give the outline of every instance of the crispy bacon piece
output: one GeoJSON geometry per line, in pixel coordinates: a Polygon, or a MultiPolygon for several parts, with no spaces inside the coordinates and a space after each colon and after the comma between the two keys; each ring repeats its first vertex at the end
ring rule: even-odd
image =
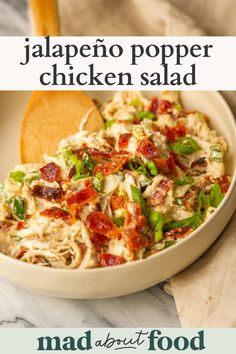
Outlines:
{"type": "Polygon", "coordinates": [[[101,211],[94,211],[87,216],[85,223],[88,229],[92,232],[100,234],[105,235],[110,231],[112,230],[113,226],[112,220],[103,212],[101,211]]]}
{"type": "Polygon", "coordinates": [[[175,177],[178,177],[179,175],[179,174],[174,158],[172,154],[170,152],[170,155],[168,159],[167,160],[167,164],[169,171],[169,173],[175,177]]]}
{"type": "Polygon", "coordinates": [[[188,227],[182,228],[176,227],[171,230],[164,233],[164,237],[174,237],[174,239],[183,238],[187,237],[193,230],[192,228],[188,227]]]}
{"type": "Polygon", "coordinates": [[[114,158],[125,157],[123,156],[128,155],[128,152],[124,151],[119,151],[121,152],[115,151],[111,151],[109,152],[94,150],[91,149],[87,151],[87,154],[95,160],[99,166],[97,169],[98,173],[102,165],[109,164],[110,160],[114,161],[114,158]]]}
{"type": "Polygon", "coordinates": [[[59,179],[61,170],[60,166],[59,166],[53,162],[50,163],[44,166],[40,169],[41,174],[41,178],[49,182],[53,182],[58,180],[59,179]]]}
{"type": "Polygon", "coordinates": [[[68,177],[70,179],[72,179],[76,173],[76,167],[74,166],[70,169],[68,177]]]}
{"type": "Polygon", "coordinates": [[[149,198],[148,200],[151,205],[159,205],[163,204],[164,199],[168,192],[172,187],[173,185],[173,181],[166,177],[164,177],[160,182],[158,186],[158,187],[149,198]]]}
{"type": "Polygon", "coordinates": [[[112,157],[112,153],[110,152],[95,150],[89,149],[87,152],[88,155],[94,158],[99,157],[99,158],[110,159],[112,157]]]}
{"type": "Polygon", "coordinates": [[[230,184],[230,177],[229,177],[225,175],[221,176],[223,177],[219,177],[217,181],[221,189],[222,193],[226,193],[228,191],[230,184]]]}
{"type": "Polygon", "coordinates": [[[69,195],[66,199],[67,205],[70,206],[74,204],[78,204],[80,207],[93,201],[97,198],[99,194],[98,193],[92,186],[93,185],[89,184],[82,190],[78,192],[69,194],[69,195]]]}
{"type": "Polygon", "coordinates": [[[144,138],[144,139],[138,141],[137,149],[136,152],[139,157],[143,156],[147,158],[148,159],[153,159],[156,157],[158,157],[158,150],[156,146],[155,146],[153,142],[151,142],[148,138],[144,138]]]}
{"type": "Polygon", "coordinates": [[[101,249],[106,246],[107,246],[108,242],[109,239],[104,235],[98,234],[97,235],[96,233],[91,235],[91,241],[98,252],[101,252],[101,249]]]}
{"type": "Polygon", "coordinates": [[[142,215],[142,209],[140,204],[138,203],[132,202],[128,202],[127,205],[127,211],[125,221],[125,227],[134,228],[138,225],[139,221],[139,219],[142,215]]]}
{"type": "Polygon", "coordinates": [[[175,177],[177,177],[179,173],[178,172],[177,167],[171,151],[168,159],[161,158],[155,159],[154,158],[154,162],[158,169],[161,173],[166,175],[171,174],[175,177]]]}
{"type": "Polygon", "coordinates": [[[122,264],[126,262],[124,258],[121,256],[116,256],[111,254],[105,253],[107,254],[101,254],[100,259],[100,266],[102,267],[113,266],[122,264]]]}
{"type": "Polygon", "coordinates": [[[100,211],[96,211],[91,213],[87,216],[85,223],[90,232],[100,234],[108,237],[109,238],[120,237],[121,234],[119,229],[118,229],[117,225],[113,224],[111,219],[104,212],[100,211]]]}
{"type": "Polygon", "coordinates": [[[128,238],[127,243],[127,245],[132,252],[137,251],[147,246],[148,244],[148,240],[147,236],[143,234],[136,229],[128,229],[124,232],[126,232],[128,238]]]}
{"type": "Polygon", "coordinates": [[[125,134],[121,134],[119,137],[118,145],[120,149],[124,149],[127,148],[128,144],[129,144],[129,140],[132,135],[131,133],[123,133],[125,134]]]}
{"type": "Polygon", "coordinates": [[[21,251],[16,258],[17,259],[21,259],[28,250],[29,249],[23,246],[20,246],[20,249],[21,251]]]}
{"type": "Polygon", "coordinates": [[[0,224],[0,229],[4,230],[5,231],[9,230],[13,225],[10,221],[1,221],[0,224]]]}
{"type": "Polygon", "coordinates": [[[125,195],[121,195],[117,196],[118,195],[112,195],[111,198],[111,203],[110,201],[111,209],[114,210],[119,209],[124,207],[126,199],[125,195]]]}
{"type": "Polygon", "coordinates": [[[24,228],[24,224],[25,225],[23,221],[19,221],[17,224],[16,229],[18,231],[22,230],[24,228]]]}
{"type": "Polygon", "coordinates": [[[147,221],[144,215],[142,215],[142,209],[140,203],[128,202],[127,207],[127,214],[125,219],[124,228],[122,232],[123,237],[127,240],[127,245],[131,252],[134,253],[148,245],[149,242],[147,234],[145,233],[143,228],[147,223],[147,221]]]}
{"type": "Polygon", "coordinates": [[[153,160],[158,169],[162,174],[166,174],[166,176],[169,172],[169,169],[167,161],[167,159],[163,158],[156,158],[153,160]]]}
{"type": "Polygon", "coordinates": [[[35,185],[31,191],[33,196],[45,199],[49,201],[56,200],[54,201],[59,201],[62,199],[63,195],[63,190],[60,188],[54,188],[46,186],[35,185]]]}
{"type": "Polygon", "coordinates": [[[70,220],[70,215],[64,210],[57,207],[51,207],[53,208],[46,209],[40,213],[42,214],[40,215],[50,217],[57,219],[63,219],[65,221],[69,222],[70,220]]]}
{"type": "Polygon", "coordinates": [[[104,137],[104,138],[113,149],[115,145],[115,138],[110,136],[106,136],[108,137],[104,137]]]}
{"type": "Polygon", "coordinates": [[[158,109],[159,103],[159,101],[157,97],[152,97],[151,99],[151,103],[149,108],[149,112],[150,111],[155,114],[156,114],[158,109]]]}
{"type": "Polygon", "coordinates": [[[94,175],[98,173],[102,173],[104,175],[108,175],[116,173],[117,171],[121,169],[126,162],[128,162],[129,158],[128,155],[124,154],[126,155],[114,155],[112,161],[104,164],[100,164],[95,167],[94,171],[94,175]]]}
{"type": "Polygon", "coordinates": [[[169,101],[165,100],[161,100],[161,104],[160,102],[158,109],[158,114],[163,114],[168,113],[168,112],[172,107],[172,103],[169,101]]]}
{"type": "Polygon", "coordinates": [[[184,171],[185,171],[189,168],[183,164],[180,160],[178,156],[174,151],[170,151],[170,155],[173,157],[175,165],[179,167],[184,171]]]}
{"type": "Polygon", "coordinates": [[[181,137],[186,136],[187,131],[185,126],[182,124],[180,123],[173,127],[166,127],[164,133],[167,139],[168,143],[174,142],[177,139],[181,137]]]}

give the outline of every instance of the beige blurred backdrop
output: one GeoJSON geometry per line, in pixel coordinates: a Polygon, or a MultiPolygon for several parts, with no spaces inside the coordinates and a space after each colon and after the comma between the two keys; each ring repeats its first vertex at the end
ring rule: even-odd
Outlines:
{"type": "MultiPolygon", "coordinates": [[[[59,0],[61,12],[62,27],[65,34],[96,35],[156,35],[156,26],[155,19],[163,17],[163,2],[167,9],[166,13],[174,12],[172,8],[168,8],[168,4],[172,4],[180,14],[185,14],[195,21],[196,26],[204,31],[209,35],[236,35],[236,0],[59,0]]],[[[176,35],[180,35],[179,28],[175,28],[169,23],[172,33],[176,32],[176,35]]],[[[163,27],[166,20],[167,19],[163,18],[163,27]]],[[[185,33],[187,35],[192,33],[185,33]]]]}

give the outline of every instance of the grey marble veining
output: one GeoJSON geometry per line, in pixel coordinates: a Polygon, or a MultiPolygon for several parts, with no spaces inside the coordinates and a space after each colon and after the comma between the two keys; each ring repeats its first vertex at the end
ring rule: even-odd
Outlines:
{"type": "Polygon", "coordinates": [[[3,36],[9,35],[10,36],[18,36],[30,34],[29,33],[28,13],[27,8],[27,0],[0,0],[0,35],[3,36]]]}
{"type": "Polygon", "coordinates": [[[38,295],[17,287],[4,281],[0,281],[0,327],[178,327],[180,326],[174,303],[173,298],[165,293],[160,285],[138,293],[122,297],[102,300],[73,300],[52,298],[38,295]]]}

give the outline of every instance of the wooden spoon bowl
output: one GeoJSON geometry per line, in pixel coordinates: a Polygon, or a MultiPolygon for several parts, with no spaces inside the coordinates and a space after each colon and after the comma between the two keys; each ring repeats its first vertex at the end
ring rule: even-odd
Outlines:
{"type": "Polygon", "coordinates": [[[95,105],[89,97],[84,92],[76,91],[40,91],[38,92],[33,92],[29,102],[21,125],[20,140],[20,158],[22,163],[30,163],[42,161],[42,155],[45,153],[53,155],[56,151],[60,140],[79,131],[80,124],[85,115],[89,112],[87,121],[83,128],[89,132],[99,130],[103,125],[103,121],[95,105]]]}
{"type": "MultiPolygon", "coordinates": [[[[89,132],[93,132],[103,127],[103,120],[100,114],[92,100],[85,92],[77,91],[38,91],[33,92],[29,102],[21,124],[20,141],[20,158],[22,163],[28,163],[41,162],[43,153],[51,154],[55,154],[59,141],[68,136],[75,133],[79,130],[80,124],[87,113],[89,118],[83,128],[89,132]]],[[[35,29],[37,35],[59,35],[59,23],[57,7],[57,0],[51,0],[44,1],[40,0],[30,0],[30,4],[32,9],[35,29]]]]}

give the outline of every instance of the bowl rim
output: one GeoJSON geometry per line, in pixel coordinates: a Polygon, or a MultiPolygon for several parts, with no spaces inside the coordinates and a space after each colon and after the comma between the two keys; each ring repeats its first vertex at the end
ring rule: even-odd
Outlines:
{"type": "MultiPolygon", "coordinates": [[[[224,207],[224,206],[228,201],[232,193],[236,193],[236,166],[233,173],[232,180],[229,189],[220,205],[213,214],[196,229],[186,238],[185,238],[173,245],[155,254],[149,256],[149,257],[134,261],[123,263],[125,264],[108,267],[99,267],[84,269],[77,268],[75,269],[66,269],[62,268],[42,267],[29,263],[18,260],[10,256],[4,254],[0,252],[0,263],[2,258],[2,260],[10,263],[17,266],[17,265],[23,269],[41,272],[45,272],[45,274],[52,273],[62,274],[67,275],[72,273],[76,275],[81,274],[95,273],[102,274],[113,271],[126,270],[124,269],[132,267],[137,266],[144,262],[150,262],[155,259],[174,251],[178,247],[191,241],[191,239],[197,237],[198,233],[199,235],[205,227],[214,220],[224,207]]],[[[236,121],[233,113],[228,104],[222,95],[219,91],[206,91],[214,95],[220,102],[227,114],[230,124],[231,122],[236,141],[236,121]]],[[[235,210],[236,206],[235,205],[232,215],[235,210]]],[[[196,91],[197,92],[205,92],[203,91],[196,91]]]]}

